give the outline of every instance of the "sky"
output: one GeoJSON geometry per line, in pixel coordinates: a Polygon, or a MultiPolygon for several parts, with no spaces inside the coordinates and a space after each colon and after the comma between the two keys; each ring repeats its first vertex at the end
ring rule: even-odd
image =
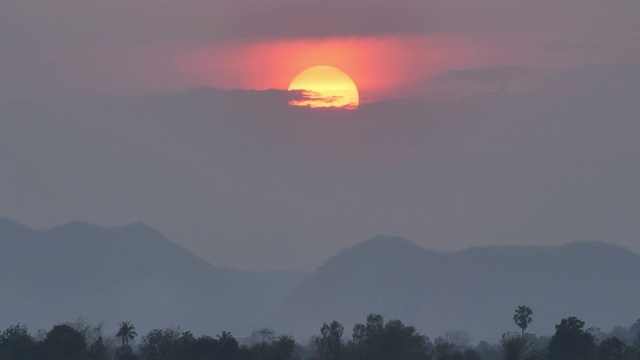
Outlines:
{"type": "Polygon", "coordinates": [[[430,249],[449,250],[492,244],[553,244],[589,239],[615,242],[639,251],[637,218],[640,212],[638,156],[640,59],[640,4],[630,0],[423,0],[419,1],[167,0],[145,1],[25,0],[0,1],[0,215],[40,228],[80,219],[104,225],[122,225],[140,220],[159,229],[172,240],[215,264],[250,269],[313,269],[338,250],[379,234],[404,236],[430,249]],[[359,89],[361,105],[357,110],[311,110],[287,106],[292,94],[284,91],[299,72],[316,65],[331,65],[349,74],[359,89]]]}

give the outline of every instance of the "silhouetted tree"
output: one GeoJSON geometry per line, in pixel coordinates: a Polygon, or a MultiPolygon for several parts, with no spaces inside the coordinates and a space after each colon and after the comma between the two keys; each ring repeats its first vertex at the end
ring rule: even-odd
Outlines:
{"type": "Polygon", "coordinates": [[[437,360],[450,360],[454,359],[461,358],[461,354],[457,351],[455,345],[449,342],[441,337],[439,337],[434,340],[434,355],[437,360]]]}
{"type": "Polygon", "coordinates": [[[8,328],[1,333],[0,334],[0,358],[28,360],[35,358],[35,342],[24,325],[17,324],[8,328]]]}
{"type": "Polygon", "coordinates": [[[355,352],[352,357],[369,360],[384,359],[424,359],[427,355],[426,339],[418,333],[414,327],[404,325],[400,320],[395,320],[389,321],[385,326],[383,317],[380,315],[372,314],[367,317],[367,325],[359,324],[354,325],[353,338],[353,345],[351,351],[355,352]]]}
{"type": "Polygon", "coordinates": [[[266,328],[262,328],[258,330],[254,330],[251,335],[251,344],[253,344],[262,343],[267,344],[273,341],[276,337],[275,331],[271,329],[266,328]]]}
{"type": "Polygon", "coordinates": [[[450,331],[445,332],[444,339],[453,345],[457,351],[463,352],[464,350],[468,348],[472,340],[471,335],[467,331],[461,329],[450,331]]]}
{"type": "Polygon", "coordinates": [[[320,331],[320,336],[315,339],[316,348],[320,359],[325,360],[338,360],[343,358],[344,354],[344,346],[342,339],[344,331],[344,327],[338,321],[333,321],[329,324],[324,323],[320,331]]]}
{"type": "Polygon", "coordinates": [[[501,358],[501,350],[499,344],[491,344],[486,341],[481,341],[476,347],[476,349],[480,355],[482,359],[487,360],[497,360],[501,358]]]}
{"type": "Polygon", "coordinates": [[[625,342],[616,337],[612,337],[607,339],[603,340],[598,349],[598,360],[625,360],[630,358],[631,353],[625,342]]]}
{"type": "Polygon", "coordinates": [[[89,355],[90,359],[95,360],[106,360],[107,356],[107,349],[103,342],[103,340],[101,336],[100,335],[89,347],[89,355]]]}
{"type": "Polygon", "coordinates": [[[528,326],[532,321],[532,317],[533,313],[529,307],[525,305],[520,305],[522,306],[518,306],[513,317],[514,322],[521,328],[522,332],[522,336],[524,336],[525,331],[528,326]]]}
{"type": "Polygon", "coordinates": [[[590,360],[595,358],[595,343],[593,337],[583,329],[585,322],[575,317],[570,317],[561,320],[560,324],[556,325],[556,332],[551,338],[548,348],[549,354],[549,360],[590,360]]]}
{"type": "Polygon", "coordinates": [[[203,360],[214,360],[218,350],[218,340],[215,339],[209,336],[203,336],[196,339],[190,346],[188,352],[189,354],[188,358],[192,359],[203,360]]]}
{"type": "Polygon", "coordinates": [[[128,321],[124,321],[119,324],[119,329],[115,337],[121,338],[121,345],[128,345],[130,341],[134,341],[136,336],[138,335],[133,324],[128,321]]]}
{"type": "Polygon", "coordinates": [[[500,345],[502,350],[504,360],[521,360],[524,356],[527,349],[527,339],[523,336],[512,335],[508,333],[504,333],[500,341],[500,345]]]}
{"type": "Polygon", "coordinates": [[[479,352],[474,349],[468,349],[464,351],[462,355],[464,360],[483,360],[483,359],[479,353],[479,352]]]}
{"type": "Polygon", "coordinates": [[[179,329],[173,328],[163,330],[157,329],[152,330],[142,338],[140,346],[140,355],[142,360],[172,360],[177,358],[176,350],[174,345],[181,336],[179,329]]]}
{"type": "Polygon", "coordinates": [[[123,345],[116,350],[115,355],[115,360],[137,360],[138,358],[133,352],[133,351],[130,345],[123,345]]]}
{"type": "Polygon", "coordinates": [[[228,360],[236,359],[239,351],[239,345],[237,341],[230,332],[226,331],[222,331],[221,335],[217,335],[219,348],[218,351],[218,358],[228,360]]]}
{"type": "Polygon", "coordinates": [[[542,349],[544,350],[534,350],[525,355],[524,360],[548,360],[548,353],[546,349],[542,349]]]}
{"type": "Polygon", "coordinates": [[[43,342],[44,354],[45,357],[50,360],[83,360],[86,354],[86,341],[82,334],[68,325],[64,324],[65,325],[56,325],[47,334],[43,342]]]}
{"type": "Polygon", "coordinates": [[[287,335],[282,335],[277,338],[271,342],[271,352],[272,356],[271,359],[276,360],[289,360],[293,359],[293,355],[295,347],[295,340],[291,336],[287,335]]]}

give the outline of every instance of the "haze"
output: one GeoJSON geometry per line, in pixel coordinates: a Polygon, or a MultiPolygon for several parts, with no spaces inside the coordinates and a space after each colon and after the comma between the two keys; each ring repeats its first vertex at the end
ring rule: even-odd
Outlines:
{"type": "Polygon", "coordinates": [[[313,269],[338,250],[379,234],[400,235],[430,249],[451,250],[490,244],[555,244],[592,239],[618,243],[637,250],[640,212],[639,122],[640,46],[640,6],[634,1],[401,1],[391,9],[382,1],[336,3],[283,1],[240,3],[235,2],[165,1],[152,4],[119,0],[106,2],[28,0],[3,4],[0,19],[0,160],[0,215],[43,229],[77,219],[105,225],[124,225],[138,220],[158,228],[172,240],[213,263],[247,269],[313,269]],[[298,51],[322,43],[338,46],[330,56],[353,77],[366,104],[356,111],[312,111],[285,106],[291,94],[266,88],[284,89],[298,71],[321,58],[299,57],[298,51]],[[360,48],[342,54],[340,44],[359,44],[360,48]],[[201,88],[239,89],[234,91],[201,88]]]}

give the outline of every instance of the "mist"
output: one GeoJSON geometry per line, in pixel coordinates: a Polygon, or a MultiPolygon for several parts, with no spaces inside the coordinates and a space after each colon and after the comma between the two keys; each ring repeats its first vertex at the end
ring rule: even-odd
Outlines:
{"type": "Polygon", "coordinates": [[[607,359],[636,360],[640,351],[637,280],[640,276],[640,142],[640,6],[632,0],[562,0],[344,1],[137,1],[24,0],[0,4],[0,275],[0,360],[296,359],[607,359]],[[355,109],[290,106],[305,93],[285,90],[298,73],[317,65],[336,67],[357,86],[360,106],[355,109]]]}

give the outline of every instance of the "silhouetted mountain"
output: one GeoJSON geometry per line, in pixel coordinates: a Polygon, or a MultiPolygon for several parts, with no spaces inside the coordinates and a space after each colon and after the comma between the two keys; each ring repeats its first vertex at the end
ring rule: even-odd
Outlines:
{"type": "Polygon", "coordinates": [[[279,323],[285,328],[304,336],[317,333],[322,323],[335,319],[343,322],[349,335],[351,327],[355,322],[362,322],[368,313],[378,313],[414,324],[423,332],[433,337],[454,329],[467,329],[477,340],[486,339],[495,340],[504,332],[518,330],[512,320],[513,312],[517,305],[526,304],[533,308],[535,316],[529,330],[543,334],[552,332],[554,324],[564,317],[574,315],[581,317],[589,324],[607,329],[617,324],[625,324],[638,317],[640,293],[637,283],[640,278],[640,255],[618,246],[597,242],[581,242],[560,246],[528,247],[501,246],[474,248],[453,253],[440,253],[426,250],[406,240],[390,237],[377,237],[341,252],[329,260],[304,282],[296,288],[286,302],[280,315],[279,323]]]}
{"type": "Polygon", "coordinates": [[[142,332],[154,327],[177,325],[189,326],[192,331],[214,333],[223,329],[247,333],[258,326],[265,326],[266,316],[272,314],[289,292],[306,274],[299,272],[279,272],[257,273],[213,266],[166,239],[161,233],[140,222],[122,227],[106,228],[81,222],[74,222],[45,231],[36,231],[6,219],[0,219],[0,275],[0,305],[3,325],[20,322],[34,328],[47,328],[56,322],[72,320],[83,316],[95,321],[105,320],[113,327],[117,321],[131,320],[142,332]]]}
{"type": "Polygon", "coordinates": [[[455,329],[466,329],[477,339],[496,340],[504,331],[517,330],[511,319],[516,305],[527,304],[534,310],[534,321],[529,329],[540,334],[552,332],[554,324],[564,317],[574,315],[604,329],[631,322],[638,317],[640,255],[618,246],[597,242],[579,242],[562,246],[528,247],[499,246],[476,248],[450,253],[430,251],[398,237],[378,237],[341,251],[310,275],[299,272],[278,272],[260,273],[213,266],[165,238],[161,233],[141,222],[121,227],[107,228],[76,221],[50,230],[34,230],[6,219],[0,219],[0,305],[3,325],[20,322],[33,329],[50,327],[53,323],[87,317],[93,321],[106,320],[108,328],[123,320],[133,321],[141,334],[152,328],[180,325],[196,333],[214,334],[224,329],[243,336],[260,327],[272,327],[281,332],[290,332],[301,339],[317,333],[322,323],[337,319],[346,326],[348,337],[353,323],[363,321],[368,313],[381,313],[388,319],[395,318],[417,326],[419,330],[433,337],[455,329]]]}

